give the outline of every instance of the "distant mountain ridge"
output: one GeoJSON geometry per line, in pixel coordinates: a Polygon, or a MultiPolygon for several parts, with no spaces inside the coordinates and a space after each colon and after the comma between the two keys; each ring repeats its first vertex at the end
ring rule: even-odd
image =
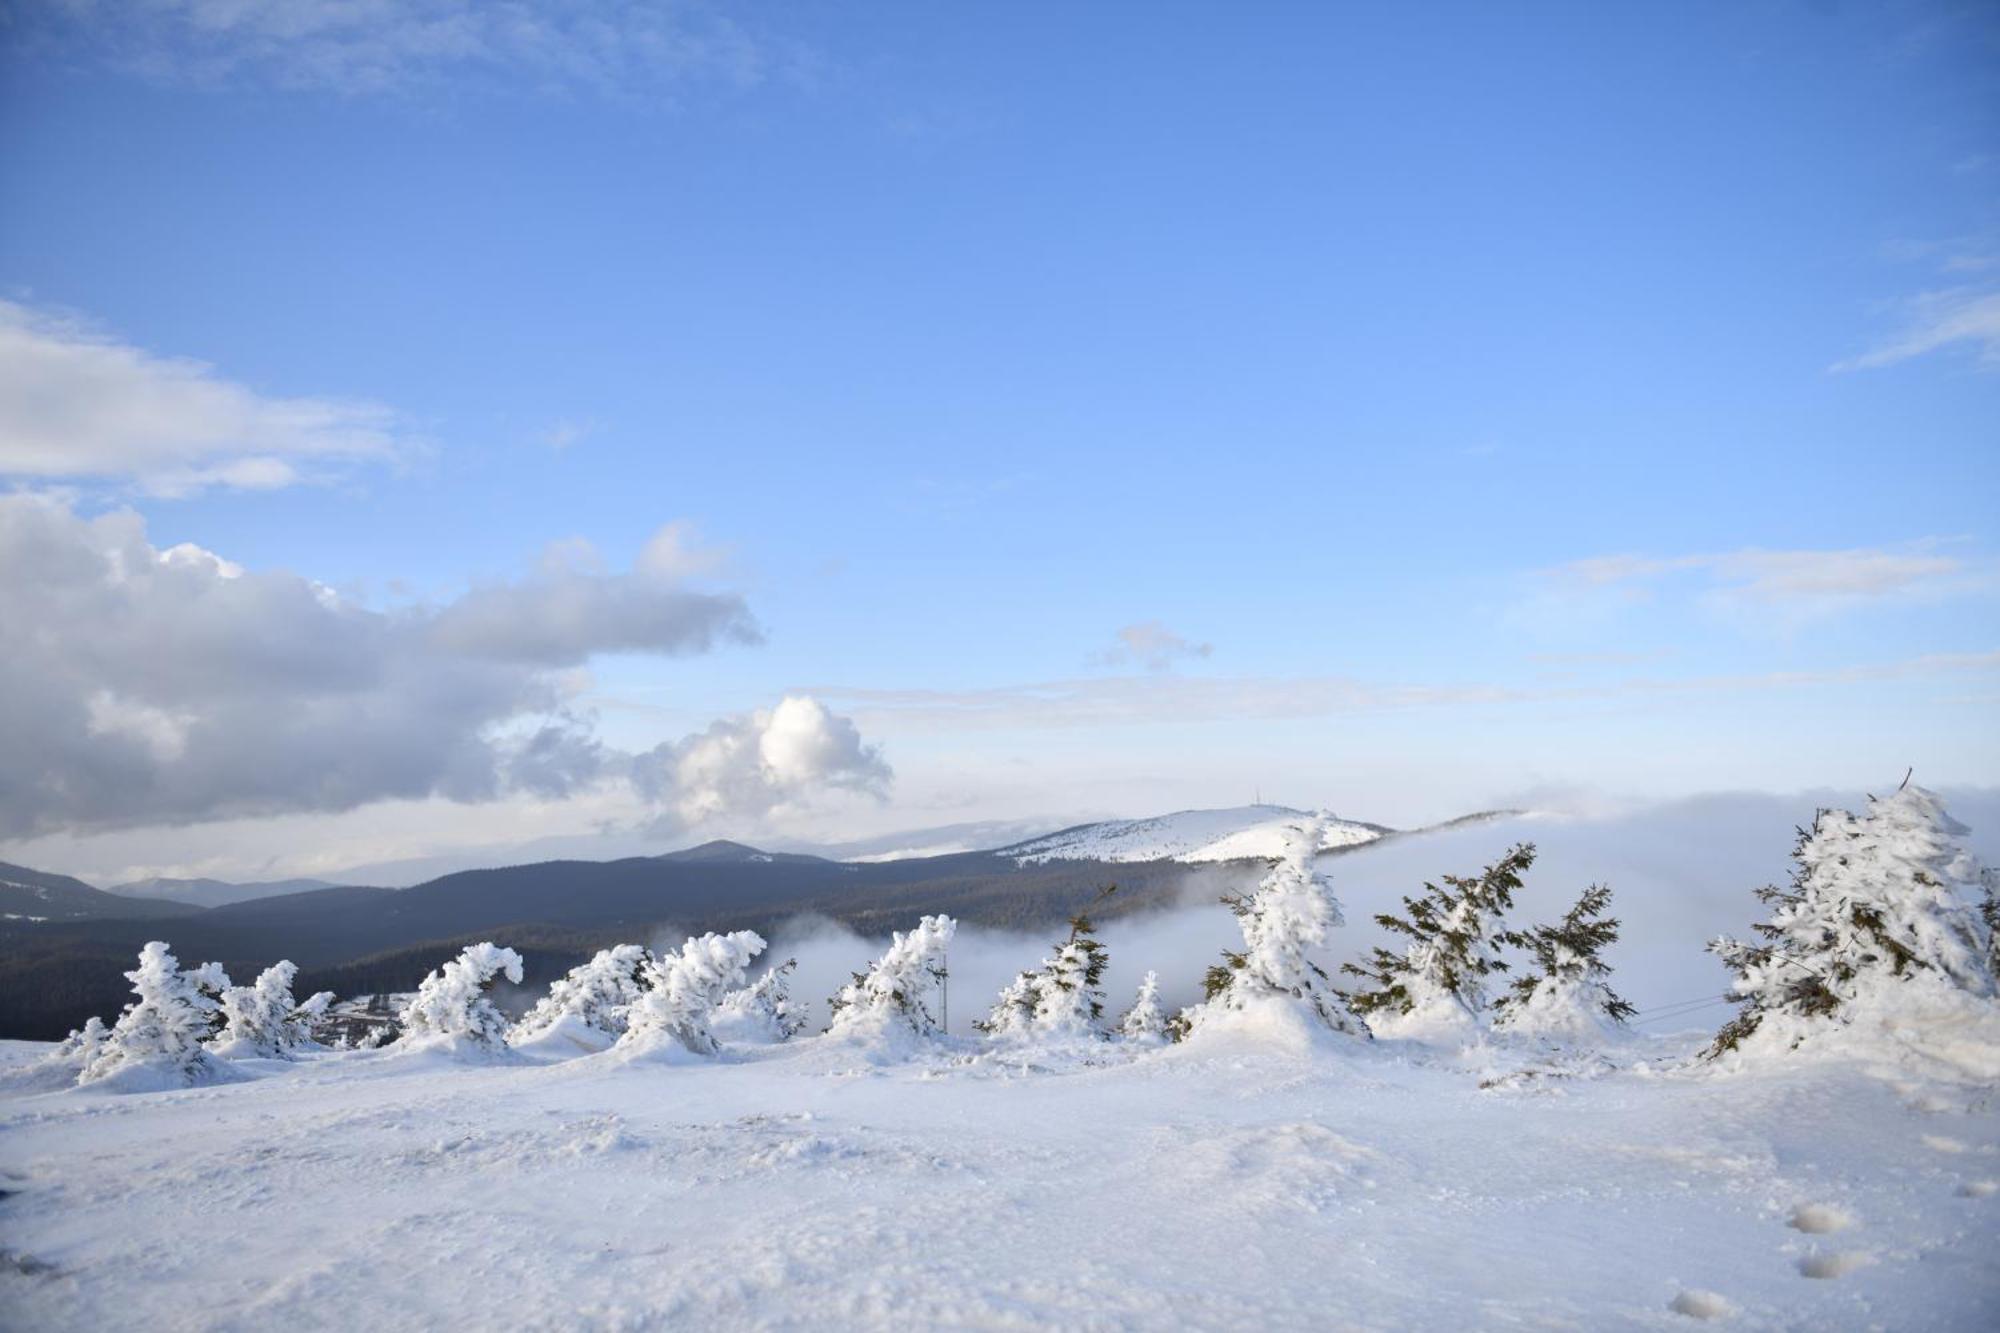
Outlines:
{"type": "Polygon", "coordinates": [[[10,922],[53,923],[85,920],[162,918],[187,915],[200,910],[185,904],[132,898],[101,890],[72,877],[0,862],[0,917],[10,922]]]}
{"type": "Polygon", "coordinates": [[[108,892],[124,897],[181,903],[202,908],[212,908],[269,897],[336,887],[334,882],[309,878],[299,878],[253,882],[233,882],[207,878],[151,877],[114,886],[108,892]]]}
{"type": "Polygon", "coordinates": [[[1114,863],[1167,860],[1192,864],[1271,859],[1282,854],[1287,838],[1309,818],[1322,820],[1320,849],[1330,851],[1361,845],[1396,832],[1387,826],[1341,819],[1328,812],[1307,812],[1282,806],[1261,804],[1224,809],[1186,810],[1149,818],[1105,821],[1073,827],[997,850],[995,854],[1027,863],[1055,860],[1091,860],[1114,863]]]}

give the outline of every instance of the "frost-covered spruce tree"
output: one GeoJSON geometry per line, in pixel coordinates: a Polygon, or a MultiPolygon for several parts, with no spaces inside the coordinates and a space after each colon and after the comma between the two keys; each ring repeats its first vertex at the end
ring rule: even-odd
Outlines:
{"type": "Polygon", "coordinates": [[[599,1048],[609,1045],[626,1031],[629,1009],[644,994],[646,969],[651,957],[643,945],[623,944],[603,949],[553,983],[548,991],[513,1028],[508,1039],[516,1045],[563,1035],[581,1045],[599,1048]]]}
{"type": "Polygon", "coordinates": [[[1323,840],[1324,821],[1316,817],[1287,829],[1285,850],[1253,894],[1225,896],[1243,934],[1243,951],[1225,951],[1223,962],[1210,968],[1205,978],[1205,999],[1170,1029],[1188,1034],[1221,1014],[1243,1011],[1266,1000],[1283,999],[1299,1002],[1318,1024],[1337,1032],[1366,1037],[1366,1028],[1356,1019],[1309,952],[1325,946],[1330,930],[1345,923],[1329,881],[1312,865],[1323,840]]]}
{"type": "Polygon", "coordinates": [[[722,934],[710,933],[687,939],[678,951],[663,953],[649,961],[646,970],[646,989],[631,1007],[627,1031],[619,1045],[634,1050],[655,1047],[670,1041],[697,1055],[714,1055],[720,1047],[710,1028],[711,1012],[729,991],[743,983],[748,965],[767,946],[761,936],[748,930],[722,934]]]}
{"type": "Polygon", "coordinates": [[[1636,1011],[1607,984],[1611,969],[1601,960],[1601,952],[1619,938],[1619,922],[1604,914],[1612,895],[1607,887],[1592,884],[1558,922],[1507,934],[1507,942],[1527,952],[1533,967],[1517,974],[1495,1005],[1495,1028],[1519,1035],[1571,1041],[1587,1040],[1622,1026],[1636,1011]]]}
{"type": "Polygon", "coordinates": [[[1142,981],[1132,1005],[1119,1022],[1119,1033],[1128,1040],[1156,1044],[1166,1042],[1169,1036],[1168,1019],[1159,999],[1157,972],[1149,970],[1142,981]]]}
{"type": "Polygon", "coordinates": [[[730,991],[716,1006],[710,1027],[719,1038],[771,1042],[790,1040],[807,1026],[805,1017],[795,1011],[790,995],[790,981],[796,966],[796,959],[790,959],[766,971],[755,983],[730,991]]]}
{"type": "Polygon", "coordinates": [[[110,1035],[110,1031],[99,1017],[92,1016],[81,1029],[75,1029],[42,1060],[44,1067],[64,1067],[73,1074],[81,1071],[95,1061],[110,1035]]]}
{"type": "MultiPolygon", "coordinates": [[[[986,1019],[974,1025],[988,1035],[1067,1037],[1100,1035],[1103,1005],[1101,978],[1109,956],[1094,935],[1094,925],[1086,911],[1069,918],[1070,933],[1035,970],[1021,973],[1004,988],[986,1019]]],[[[1107,889],[1099,894],[1099,901],[1115,890],[1107,889]]]]}
{"type": "Polygon", "coordinates": [[[502,977],[518,985],[523,978],[523,961],[516,951],[486,941],[465,947],[458,958],[448,961],[425,978],[413,998],[397,1016],[401,1031],[395,1046],[451,1045],[472,1050],[494,1052],[504,1049],[509,1022],[488,996],[491,988],[502,977]]]}
{"type": "Polygon", "coordinates": [[[1797,864],[1790,886],[1760,888],[1756,896],[1770,908],[1769,919],[1754,926],[1760,943],[1718,937],[1709,947],[1735,975],[1730,991],[1744,1006],[1719,1032],[1708,1053],[1712,1057],[1747,1045],[1785,1050],[1860,1023],[1892,1023],[1912,1014],[1992,1007],[1996,988],[1990,931],[1973,899],[1990,891],[1991,875],[1956,841],[1968,831],[1949,816],[1933,793],[1907,784],[1887,798],[1870,798],[1864,815],[1824,809],[1800,835],[1792,857],[1797,864]]]}
{"type": "Polygon", "coordinates": [[[221,1007],[214,995],[228,987],[228,979],[218,963],[183,971],[165,942],[151,941],[142,948],[136,969],[125,974],[136,997],[97,1046],[94,1056],[80,1070],[78,1083],[87,1084],[113,1080],[135,1088],[191,1085],[230,1077],[229,1066],[203,1047],[219,1020],[221,1007]]]}
{"type": "Polygon", "coordinates": [[[210,1042],[210,1049],[221,1055],[236,1058],[254,1057],[288,1059],[297,1051],[313,1045],[312,1026],[334,999],[331,992],[318,992],[302,1004],[294,999],[292,988],[298,969],[290,960],[282,960],[263,971],[251,986],[231,986],[218,997],[225,1026],[210,1042]]]}
{"type": "Polygon", "coordinates": [[[1343,964],[1342,972],[1363,978],[1370,985],[1345,994],[1352,1008],[1372,1025],[1418,1030],[1437,1023],[1452,1024],[1482,1020],[1487,1006],[1487,978],[1509,968],[1499,949],[1508,937],[1504,916],[1535,857],[1534,844],[1519,844],[1475,877],[1442,876],[1442,884],[1425,883],[1421,896],[1404,898],[1405,916],[1383,913],[1375,918],[1379,925],[1410,940],[1401,953],[1377,945],[1365,964],[1343,964]]]}
{"type": "Polygon", "coordinates": [[[894,932],[890,948],[865,971],[858,973],[828,1001],[833,1014],[827,1033],[840,1037],[876,1037],[900,1034],[929,1037],[941,1029],[943,985],[948,975],[948,951],[957,923],[947,915],[925,916],[910,933],[894,932]],[[933,998],[941,1002],[938,1010],[932,1009],[933,998]]]}

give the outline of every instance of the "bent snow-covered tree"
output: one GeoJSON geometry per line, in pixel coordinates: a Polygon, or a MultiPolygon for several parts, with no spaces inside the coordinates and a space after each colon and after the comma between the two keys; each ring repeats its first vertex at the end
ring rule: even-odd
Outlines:
{"type": "Polygon", "coordinates": [[[282,960],[263,971],[251,986],[232,986],[221,992],[220,1003],[224,1026],[209,1045],[213,1052],[235,1058],[255,1057],[289,1059],[294,1052],[313,1045],[312,1030],[314,1022],[322,1017],[334,998],[331,992],[318,992],[302,1004],[294,999],[292,988],[298,969],[290,960],[282,960]]]}
{"type": "Polygon", "coordinates": [[[754,983],[728,992],[717,1005],[711,1020],[711,1028],[719,1038],[767,1042],[787,1041],[805,1028],[806,1018],[795,1010],[790,994],[790,981],[796,966],[796,959],[790,959],[769,969],[754,983]]]}
{"type": "Polygon", "coordinates": [[[489,990],[502,977],[518,985],[523,978],[523,960],[514,950],[484,942],[468,946],[458,956],[427,976],[398,1017],[402,1032],[396,1045],[429,1044],[444,1041],[484,1050],[498,1050],[504,1047],[509,1022],[490,999],[489,990]]]}
{"type": "Polygon", "coordinates": [[[1609,888],[1595,884],[1586,889],[1558,922],[1508,934],[1505,941],[1527,952],[1533,967],[1517,974],[1495,1005],[1495,1028],[1518,1035],[1573,1041],[1587,1040],[1622,1026],[1636,1011],[1608,985],[1610,969],[1601,959],[1602,950],[1618,940],[1619,921],[1604,915],[1611,897],[1609,888]]]}
{"type": "Polygon", "coordinates": [[[1324,821],[1314,817],[1288,829],[1283,853],[1252,894],[1225,896],[1243,934],[1243,951],[1225,951],[1223,962],[1211,967],[1204,978],[1205,1001],[1187,1013],[1185,1030],[1191,1032],[1212,1015],[1243,1010],[1260,1001],[1282,998],[1300,1002],[1321,1025],[1338,1032],[1367,1037],[1366,1028],[1357,1020],[1310,953],[1326,944],[1330,930],[1345,923],[1329,881],[1312,865],[1323,841],[1324,821]]]}
{"type": "Polygon", "coordinates": [[[623,944],[602,950],[552,984],[547,995],[537,1002],[512,1029],[510,1040],[517,1043],[545,1038],[561,1031],[585,1045],[605,1046],[625,1032],[630,1008],[643,994],[645,969],[651,957],[640,945],[623,944]]]}
{"type": "Polygon", "coordinates": [[[1133,1004],[1120,1021],[1119,1028],[1120,1034],[1131,1041],[1159,1043],[1168,1040],[1169,1030],[1168,1018],[1159,1000],[1157,972],[1149,970],[1142,981],[1133,1004]]]}
{"type": "Polygon", "coordinates": [[[944,987],[948,974],[948,949],[957,924],[949,915],[923,917],[913,931],[894,933],[889,949],[864,972],[858,973],[828,1001],[833,1014],[827,1033],[837,1036],[881,1036],[897,1031],[927,1038],[942,1027],[944,987]]]}
{"type": "Polygon", "coordinates": [[[88,1084],[113,1079],[163,1086],[186,1086],[228,1077],[229,1066],[203,1047],[216,1028],[222,1009],[215,995],[227,989],[230,982],[218,963],[183,971],[165,942],[153,941],[142,947],[135,970],[125,973],[136,997],[96,1046],[94,1053],[79,1073],[79,1083],[88,1084]]]}
{"type": "Polygon", "coordinates": [[[1411,1027],[1481,1020],[1487,1005],[1487,978],[1508,968],[1499,948],[1508,938],[1504,916],[1535,857],[1534,844],[1519,844],[1475,877],[1443,876],[1441,884],[1425,883],[1422,895],[1404,898],[1405,915],[1377,914],[1377,924],[1410,940],[1401,953],[1377,945],[1365,964],[1345,963],[1341,969],[1372,984],[1346,994],[1352,1009],[1370,1022],[1411,1027]]]}
{"type": "Polygon", "coordinates": [[[696,1055],[714,1055],[720,1047],[710,1029],[711,1012],[729,991],[743,983],[748,966],[766,946],[761,936],[748,930],[723,935],[714,933],[688,938],[678,951],[664,953],[649,961],[646,970],[646,989],[631,1007],[627,1031],[620,1046],[638,1048],[670,1040],[696,1055]]]}
{"type": "MultiPolygon", "coordinates": [[[[1109,958],[1103,946],[1094,936],[1094,925],[1086,911],[1069,918],[1070,933],[1035,970],[1021,973],[1004,988],[987,1018],[974,1026],[993,1036],[1100,1036],[1103,1006],[1102,975],[1109,958]]],[[[1100,900],[1115,890],[1107,888],[1098,895],[1100,900]]]]}
{"type": "Polygon", "coordinates": [[[1821,810],[1809,830],[1801,830],[1793,856],[1797,866],[1789,887],[1766,886],[1756,896],[1771,909],[1768,921],[1756,924],[1757,944],[1720,937],[1709,946],[1735,975],[1730,991],[1744,1006],[1718,1034],[1708,1053],[1713,1057],[1750,1043],[1780,1050],[1863,1021],[1893,1022],[1910,1014],[1994,1001],[1995,980],[1989,927],[1976,903],[1991,891],[1992,876],[1956,841],[1968,831],[1949,816],[1933,792],[1907,785],[1886,798],[1870,798],[1864,814],[1821,810]]]}

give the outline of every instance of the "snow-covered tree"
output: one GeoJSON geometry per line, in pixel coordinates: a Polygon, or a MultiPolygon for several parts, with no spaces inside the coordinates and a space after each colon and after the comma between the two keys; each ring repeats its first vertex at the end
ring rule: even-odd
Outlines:
{"type": "MultiPolygon", "coordinates": [[[[1069,918],[1070,933],[1035,970],[1021,973],[1002,990],[987,1019],[974,1024],[982,1031],[994,1036],[1070,1036],[1101,1035],[1103,1000],[1101,980],[1108,958],[1086,911],[1069,918]]],[[[1106,889],[1099,896],[1100,900],[1114,890],[1106,889]]]]}
{"type": "Polygon", "coordinates": [[[719,1038],[766,1042],[785,1041],[798,1034],[806,1025],[806,1016],[795,1011],[790,995],[790,981],[796,966],[796,959],[790,959],[769,969],[753,984],[730,991],[717,1005],[711,1021],[711,1029],[719,1038]]]}
{"type": "Polygon", "coordinates": [[[1377,946],[1365,964],[1346,963],[1341,970],[1373,984],[1346,994],[1354,1011],[1373,1023],[1403,1020],[1413,1025],[1482,1019],[1487,1006],[1487,978],[1508,968],[1499,948],[1509,938],[1504,918],[1535,855],[1534,844],[1519,844],[1475,877],[1443,876],[1441,884],[1425,883],[1422,895],[1404,898],[1405,917],[1384,913],[1375,918],[1379,925],[1410,940],[1401,953],[1377,946]]]}
{"type": "Polygon", "coordinates": [[[1962,1003],[1967,997],[1990,1005],[1996,989],[1990,930],[1976,902],[1991,893],[1991,875],[1956,841],[1968,831],[1949,816],[1933,792],[1907,784],[1887,798],[1870,798],[1864,815],[1824,809],[1799,836],[1793,857],[1797,865],[1790,886],[1760,888],[1756,896],[1770,908],[1769,920],[1756,925],[1758,944],[1720,937],[1709,946],[1735,975],[1730,991],[1744,1006],[1718,1034],[1708,1053],[1716,1056],[1749,1042],[1781,1049],[1861,1021],[1890,1021],[1919,1007],[1962,1003]]]}
{"type": "Polygon", "coordinates": [[[79,1072],[94,1062],[111,1033],[100,1018],[92,1016],[81,1029],[75,1029],[42,1060],[45,1065],[65,1067],[73,1073],[79,1072]]]}
{"type": "Polygon", "coordinates": [[[1602,950],[1618,940],[1619,921],[1604,915],[1611,897],[1609,888],[1592,884],[1558,922],[1507,934],[1507,942],[1528,952],[1533,968],[1518,973],[1495,1005],[1495,1027],[1519,1035],[1564,1040],[1586,1040],[1624,1024],[1636,1011],[1607,984],[1611,969],[1601,960],[1602,950]]]}
{"type": "Polygon", "coordinates": [[[397,1017],[402,1031],[395,1044],[403,1046],[446,1042],[492,1052],[505,1048],[508,1020],[492,1002],[488,992],[502,976],[518,985],[523,978],[523,961],[516,951],[487,942],[466,946],[459,956],[428,975],[397,1017]]]}
{"type": "Polygon", "coordinates": [[[229,1066],[203,1047],[214,1030],[222,1009],[215,995],[228,988],[228,979],[219,964],[211,963],[183,971],[166,943],[152,940],[141,949],[136,970],[125,973],[137,998],[125,1009],[110,1032],[98,1042],[92,1059],[80,1069],[79,1082],[87,1084],[114,1079],[152,1086],[186,1086],[228,1077],[229,1066]]]}
{"type": "Polygon", "coordinates": [[[1366,1031],[1309,953],[1326,945],[1330,930],[1345,923],[1329,881],[1312,864],[1323,840],[1323,818],[1312,817],[1287,829],[1284,851],[1253,893],[1223,898],[1236,917],[1245,943],[1242,952],[1224,951],[1224,961],[1210,968],[1205,978],[1205,1000],[1170,1027],[1177,1032],[1193,1031],[1208,1017],[1245,1009],[1264,1000],[1284,998],[1299,1002],[1319,1024],[1335,1031],[1365,1037],[1366,1031]]]}
{"type": "Polygon", "coordinates": [[[895,1031],[926,1038],[940,1029],[942,1016],[931,1008],[932,997],[942,998],[942,986],[948,974],[948,949],[957,924],[949,915],[923,917],[916,928],[907,933],[894,932],[890,948],[865,971],[858,974],[828,1001],[833,1014],[828,1033],[837,1036],[880,1036],[895,1031]]]}
{"type": "Polygon", "coordinates": [[[1130,1040],[1157,1044],[1168,1040],[1168,1018],[1159,1000],[1157,972],[1149,970],[1142,981],[1133,1004],[1120,1021],[1119,1028],[1121,1035],[1130,1040]]]}
{"type": "Polygon", "coordinates": [[[210,1050],[228,1057],[290,1058],[293,1052],[313,1044],[312,1027],[333,1000],[332,992],[318,992],[302,1004],[294,999],[292,988],[298,969],[290,960],[282,960],[263,971],[251,986],[232,986],[222,991],[219,1001],[225,1026],[210,1042],[210,1050]]]}
{"type": "Polygon", "coordinates": [[[711,1012],[729,991],[743,983],[748,965],[765,947],[765,941],[753,931],[739,931],[724,935],[712,933],[688,938],[677,952],[665,952],[647,962],[645,990],[631,1006],[627,1032],[620,1045],[634,1048],[655,1045],[668,1038],[695,1055],[714,1055],[719,1046],[710,1029],[711,1012]]]}
{"type": "Polygon", "coordinates": [[[623,944],[601,950],[552,984],[547,995],[537,1002],[512,1029],[508,1039],[515,1044],[549,1037],[561,1030],[584,1044],[601,1048],[625,1033],[630,1007],[643,995],[649,955],[643,945],[623,944]]]}

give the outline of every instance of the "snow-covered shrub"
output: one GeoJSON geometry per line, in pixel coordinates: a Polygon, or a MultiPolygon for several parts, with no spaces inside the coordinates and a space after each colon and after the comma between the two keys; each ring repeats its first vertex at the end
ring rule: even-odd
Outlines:
{"type": "Polygon", "coordinates": [[[518,985],[523,977],[523,960],[514,950],[483,942],[465,947],[461,954],[427,976],[397,1018],[402,1031],[395,1043],[398,1047],[448,1046],[471,1051],[497,1052],[504,1049],[508,1023],[487,993],[501,976],[518,985]]]}
{"type": "Polygon", "coordinates": [[[1312,864],[1323,839],[1323,818],[1313,817],[1285,829],[1285,850],[1253,893],[1223,899],[1237,917],[1244,943],[1242,952],[1225,951],[1223,962],[1210,968],[1205,978],[1205,999],[1172,1024],[1173,1031],[1190,1035],[1231,1015],[1269,1008],[1274,1003],[1306,1013],[1314,1025],[1337,1032],[1366,1037],[1366,1028],[1356,1019],[1310,952],[1326,945],[1330,930],[1343,924],[1342,912],[1329,882],[1312,864]]]}
{"type": "Polygon", "coordinates": [[[1442,885],[1426,883],[1420,897],[1404,896],[1405,917],[1384,913],[1375,918],[1381,926],[1410,940],[1401,953],[1377,946],[1365,964],[1346,963],[1341,970],[1373,984],[1346,994],[1351,1007],[1378,1031],[1417,1035],[1482,1023],[1487,1005],[1487,978],[1509,968],[1499,949],[1509,938],[1504,916],[1535,857],[1534,844],[1519,844],[1476,877],[1442,876],[1442,885]]]}
{"type": "Polygon", "coordinates": [[[1973,900],[1991,892],[1991,876],[1956,840],[1968,831],[1947,814],[1935,794],[1907,784],[1887,798],[1870,798],[1865,814],[1820,810],[1810,830],[1801,830],[1793,856],[1798,865],[1789,887],[1766,886],[1756,896],[1771,909],[1769,920],[1755,926],[1761,944],[1720,937],[1709,946],[1735,975],[1730,992],[1744,1007],[1715,1037],[1711,1057],[1741,1047],[1781,1051],[1858,1026],[1898,1027],[1934,1014],[1992,1015],[1996,987],[1989,927],[1973,900]]]}
{"type": "Polygon", "coordinates": [[[1618,920],[1602,915],[1610,902],[1610,889],[1592,884],[1557,923],[1509,933],[1506,941],[1528,952],[1533,968],[1517,974],[1495,1005],[1495,1028],[1515,1035],[1567,1042],[1587,1041],[1619,1029],[1636,1011],[1607,984],[1611,969],[1601,961],[1601,951],[1618,939],[1618,920]]]}
{"type": "Polygon", "coordinates": [[[797,959],[789,959],[769,969],[755,983],[729,992],[717,1005],[710,1021],[711,1031],[718,1040],[769,1043],[788,1040],[805,1028],[805,1016],[795,1011],[790,996],[790,981],[797,959]]]}
{"type": "Polygon", "coordinates": [[[739,931],[724,935],[710,933],[687,939],[678,952],[667,952],[647,961],[645,990],[630,1008],[627,1031],[619,1046],[632,1051],[655,1049],[669,1041],[696,1055],[714,1055],[719,1046],[710,1028],[711,1011],[732,988],[742,985],[748,965],[765,947],[765,941],[753,931],[739,931]]]}
{"type": "Polygon", "coordinates": [[[974,1024],[980,1031],[999,1037],[1073,1037],[1101,1035],[1103,996],[1101,978],[1108,959],[1102,944],[1094,937],[1094,926],[1086,912],[1070,918],[1070,934],[1035,970],[1021,973],[1003,989],[987,1018],[974,1024]]]}
{"type": "Polygon", "coordinates": [[[79,1072],[79,1084],[105,1083],[135,1092],[227,1080],[235,1076],[231,1066],[204,1048],[219,1019],[221,1007],[215,996],[228,988],[229,980],[218,963],[183,971],[165,942],[151,941],[140,951],[137,969],[125,974],[137,998],[129,1004],[108,1034],[97,1041],[95,1052],[79,1072]]]}
{"type": "Polygon", "coordinates": [[[230,1058],[290,1058],[293,1052],[313,1045],[312,1028],[334,999],[331,992],[318,992],[303,1003],[296,1002],[291,989],[298,969],[290,960],[282,960],[261,973],[251,986],[231,986],[221,992],[220,1004],[225,1026],[210,1043],[211,1051],[230,1058]]]}
{"type": "Polygon", "coordinates": [[[1120,1021],[1119,1030],[1121,1035],[1132,1041],[1157,1044],[1168,1040],[1168,1018],[1159,1000],[1157,972],[1149,970],[1142,981],[1133,1004],[1120,1021]]]}
{"type": "Polygon", "coordinates": [[[645,970],[651,957],[642,945],[624,944],[601,950],[551,985],[549,992],[513,1027],[508,1040],[517,1046],[533,1043],[567,1044],[586,1050],[603,1050],[626,1031],[630,1007],[645,993],[645,970]]]}
{"type": "Polygon", "coordinates": [[[833,1016],[827,1033],[834,1036],[865,1039],[899,1034],[927,1037],[939,1031],[940,1015],[934,1014],[929,1001],[938,994],[948,973],[948,949],[957,924],[949,915],[923,917],[913,931],[894,933],[889,949],[864,972],[853,974],[853,979],[829,1000],[833,1016]]]}
{"type": "Polygon", "coordinates": [[[39,1062],[46,1068],[67,1068],[73,1076],[95,1061],[110,1035],[110,1031],[99,1017],[92,1016],[81,1029],[75,1029],[39,1062]]]}

